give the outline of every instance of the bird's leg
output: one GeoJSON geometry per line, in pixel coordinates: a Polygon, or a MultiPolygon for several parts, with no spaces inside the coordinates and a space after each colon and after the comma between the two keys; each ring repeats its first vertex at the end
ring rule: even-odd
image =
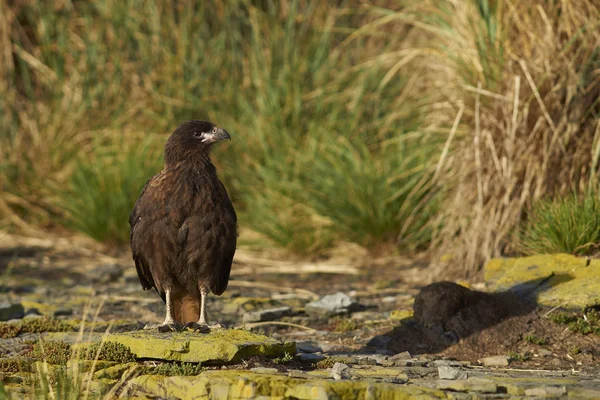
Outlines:
{"type": "Polygon", "coordinates": [[[166,314],[165,319],[162,324],[158,325],[157,328],[159,332],[177,331],[181,328],[174,319],[172,315],[171,289],[165,289],[166,310],[166,314]]]}
{"type": "Polygon", "coordinates": [[[200,292],[201,296],[200,307],[200,312],[199,319],[197,323],[202,326],[204,325],[208,325],[206,321],[206,304],[207,290],[205,286],[204,285],[200,285],[200,292]]]}
{"type": "Polygon", "coordinates": [[[197,331],[204,332],[210,331],[212,329],[221,329],[226,327],[220,324],[209,326],[206,319],[206,301],[208,293],[208,289],[200,282],[199,287],[201,297],[200,302],[200,313],[198,321],[195,323],[186,326],[189,327],[197,331]]]}

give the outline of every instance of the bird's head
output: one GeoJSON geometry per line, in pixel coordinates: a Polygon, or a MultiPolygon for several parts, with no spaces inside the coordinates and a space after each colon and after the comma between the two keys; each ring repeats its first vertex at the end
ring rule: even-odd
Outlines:
{"type": "Polygon", "coordinates": [[[165,147],[165,163],[174,165],[179,162],[190,159],[191,160],[208,156],[211,148],[214,143],[227,139],[231,139],[229,133],[225,130],[216,126],[209,121],[193,120],[182,123],[171,135],[167,141],[165,147]]]}

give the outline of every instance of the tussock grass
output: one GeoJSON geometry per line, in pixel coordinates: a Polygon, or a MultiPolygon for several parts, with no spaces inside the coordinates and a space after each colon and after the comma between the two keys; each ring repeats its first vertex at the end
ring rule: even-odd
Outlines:
{"type": "Polygon", "coordinates": [[[394,13],[384,13],[378,20],[393,24],[410,24],[420,32],[422,49],[417,63],[428,66],[426,77],[431,77],[429,93],[437,93],[438,115],[428,114],[425,122],[448,127],[447,152],[440,157],[437,167],[437,183],[441,188],[445,201],[441,209],[433,242],[440,264],[449,272],[471,276],[477,273],[482,264],[494,256],[514,251],[520,223],[529,207],[539,198],[565,195],[574,189],[580,189],[597,180],[600,128],[598,116],[600,112],[600,76],[595,72],[600,65],[599,34],[600,7],[590,0],[574,3],[537,1],[531,2],[488,1],[484,0],[458,2],[431,0],[394,13]]]}
{"type": "Polygon", "coordinates": [[[526,254],[555,253],[561,252],[582,255],[595,252],[600,241],[600,197],[594,189],[582,194],[572,194],[552,200],[543,200],[535,204],[528,219],[524,225],[521,236],[519,248],[526,254]]]}
{"type": "Polygon", "coordinates": [[[390,61],[371,59],[381,51],[392,50],[395,42],[366,37],[345,41],[368,16],[363,10],[346,6],[332,7],[319,1],[253,4],[247,1],[217,2],[212,5],[150,1],[133,7],[133,1],[104,0],[90,3],[65,4],[55,7],[40,0],[9,8],[3,17],[12,54],[6,60],[3,84],[15,102],[8,102],[0,123],[9,134],[3,140],[6,195],[2,195],[4,223],[28,229],[31,222],[44,225],[53,220],[104,241],[125,242],[128,236],[127,216],[144,182],[161,168],[154,150],[162,151],[162,143],[179,122],[191,118],[209,118],[233,132],[234,142],[214,156],[240,213],[241,225],[259,232],[278,245],[305,253],[329,247],[341,239],[371,247],[400,238],[406,247],[423,247],[431,233],[424,226],[431,208],[424,204],[430,188],[423,184],[429,156],[437,143],[419,131],[426,99],[412,77],[388,76],[390,61]],[[401,140],[409,132],[419,140],[401,140]]]}
{"type": "Polygon", "coordinates": [[[57,187],[54,191],[56,195],[56,208],[63,211],[65,225],[84,233],[93,238],[104,242],[123,243],[129,239],[129,231],[127,223],[131,210],[145,183],[148,179],[162,169],[161,146],[152,138],[140,138],[138,142],[118,140],[103,146],[97,145],[93,154],[83,154],[75,161],[72,172],[65,187],[57,187]]]}
{"type": "Polygon", "coordinates": [[[254,2],[246,1],[186,2],[111,0],[54,4],[40,0],[3,7],[0,24],[3,28],[0,77],[0,226],[32,232],[57,222],[104,241],[126,241],[128,212],[146,179],[161,168],[158,156],[167,134],[186,118],[209,118],[233,133],[232,143],[216,150],[215,159],[240,215],[240,225],[262,234],[275,244],[299,253],[312,253],[347,240],[376,250],[392,243],[405,251],[432,248],[444,273],[473,276],[489,257],[518,250],[519,225],[539,198],[555,198],[596,183],[600,153],[599,6],[592,1],[569,2],[453,1],[390,2],[379,5],[309,1],[254,2]]]}

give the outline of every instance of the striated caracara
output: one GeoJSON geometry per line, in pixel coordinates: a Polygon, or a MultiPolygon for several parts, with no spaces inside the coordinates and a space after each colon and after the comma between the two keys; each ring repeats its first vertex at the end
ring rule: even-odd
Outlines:
{"type": "Polygon", "coordinates": [[[155,288],[166,303],[166,316],[164,322],[158,326],[159,331],[177,330],[184,324],[200,331],[208,328],[205,310],[208,291],[220,296],[227,287],[237,239],[236,226],[236,214],[224,186],[218,178],[216,170],[210,159],[210,150],[214,143],[230,138],[228,132],[208,122],[195,120],[182,123],[168,139],[165,146],[165,167],[160,173],[148,180],[129,217],[131,249],[140,282],[144,290],[155,288]]]}

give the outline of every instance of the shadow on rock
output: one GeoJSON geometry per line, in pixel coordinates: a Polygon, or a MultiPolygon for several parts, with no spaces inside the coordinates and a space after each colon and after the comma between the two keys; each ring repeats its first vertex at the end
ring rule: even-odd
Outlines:
{"type": "Polygon", "coordinates": [[[548,283],[551,277],[554,285],[569,281],[573,278],[566,273],[559,276],[554,275],[522,283],[502,292],[489,293],[472,290],[451,282],[437,282],[424,287],[416,297],[413,307],[415,317],[406,321],[386,334],[374,337],[366,346],[371,349],[387,350],[396,353],[407,351],[412,355],[441,352],[459,341],[492,327],[508,319],[529,314],[537,309],[537,294],[551,287],[548,283]]]}

